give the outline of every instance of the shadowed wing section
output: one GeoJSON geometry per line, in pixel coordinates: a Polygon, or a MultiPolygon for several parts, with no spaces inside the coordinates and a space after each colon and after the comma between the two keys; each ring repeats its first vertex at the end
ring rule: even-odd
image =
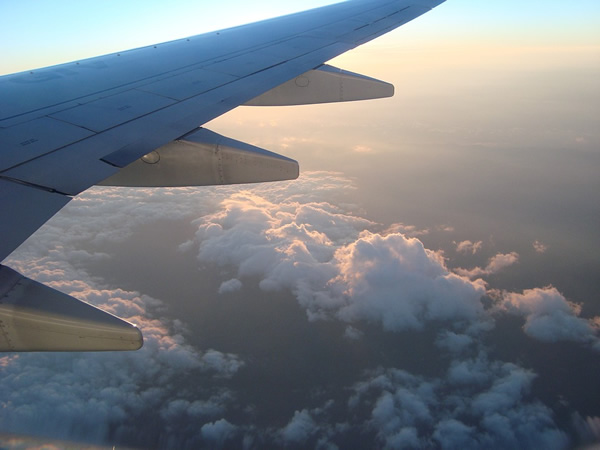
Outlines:
{"type": "Polygon", "coordinates": [[[138,350],[142,345],[142,335],[138,328],[125,321],[92,306],[42,284],[26,278],[9,268],[0,265],[0,351],[75,351],[138,350]]]}

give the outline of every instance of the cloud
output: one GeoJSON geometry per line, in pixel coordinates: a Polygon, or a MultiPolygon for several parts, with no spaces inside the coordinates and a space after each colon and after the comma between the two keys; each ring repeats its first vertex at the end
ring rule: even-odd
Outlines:
{"type": "Polygon", "coordinates": [[[499,272],[505,268],[517,263],[519,259],[519,255],[515,251],[507,254],[498,254],[488,260],[488,264],[485,268],[477,267],[469,270],[461,268],[454,269],[454,272],[462,276],[472,279],[479,277],[492,275],[499,272]]]}
{"type": "Polygon", "coordinates": [[[209,418],[225,413],[226,404],[231,401],[231,395],[226,392],[224,394],[211,396],[208,400],[196,400],[192,401],[185,399],[176,399],[169,402],[160,412],[160,416],[168,422],[180,422],[191,419],[196,420],[200,418],[209,418]]]}
{"type": "Polygon", "coordinates": [[[459,353],[463,351],[469,347],[473,343],[473,339],[471,336],[464,334],[458,334],[452,331],[447,330],[440,333],[436,341],[436,346],[440,348],[448,350],[453,353],[459,353]]]}
{"type": "Polygon", "coordinates": [[[216,448],[221,448],[226,441],[235,435],[236,431],[236,427],[223,418],[219,420],[211,423],[207,423],[202,426],[200,432],[205,441],[211,444],[211,447],[216,448]]]}
{"type": "Polygon", "coordinates": [[[384,235],[391,234],[395,234],[399,233],[409,237],[416,237],[425,235],[429,234],[429,230],[425,229],[419,229],[413,225],[408,225],[401,223],[395,223],[386,228],[381,234],[384,235]]]}
{"type": "Polygon", "coordinates": [[[517,252],[512,252],[507,254],[498,254],[491,258],[488,264],[485,269],[486,274],[491,274],[496,273],[505,268],[518,262],[519,256],[517,252]]]}
{"type": "Polygon", "coordinates": [[[494,273],[519,260],[516,253],[495,255],[486,266],[462,274],[449,271],[441,253],[427,249],[418,237],[422,230],[400,224],[377,234],[381,226],[356,215],[358,208],[349,201],[354,186],[336,173],[305,174],[296,182],[238,188],[163,191],[95,189],[77,198],[78,205],[55,218],[13,256],[10,264],[23,273],[139,324],[147,341],[141,352],[126,354],[21,355],[0,358],[0,422],[10,431],[27,433],[33,430],[56,437],[83,438],[97,442],[133,442],[142,447],[190,448],[247,445],[335,446],[357,437],[382,446],[415,448],[433,446],[552,448],[565,446],[566,438],[555,426],[551,411],[528,394],[536,374],[513,364],[491,360],[479,339],[500,311],[525,317],[525,332],[539,339],[568,339],[597,345],[594,322],[579,318],[576,306],[547,292],[553,300],[531,301],[529,293],[503,293],[493,309],[485,309],[481,299],[487,294],[484,280],[472,280],[472,271],[494,273]],[[117,289],[86,273],[88,263],[111,263],[111,253],[89,249],[122,242],[138,228],[172,220],[195,225],[195,236],[178,247],[184,252],[195,252],[201,265],[218,264],[238,272],[219,286],[219,293],[233,292],[257,278],[262,291],[292,291],[310,320],[336,320],[345,323],[343,338],[365,342],[372,338],[364,321],[387,331],[422,330],[433,324],[437,327],[436,347],[446,366],[439,375],[426,377],[394,368],[378,368],[345,387],[351,398],[315,409],[313,397],[306,404],[294,404],[287,425],[259,427],[251,423],[262,403],[241,405],[235,377],[256,361],[214,349],[199,350],[188,344],[189,331],[178,321],[164,319],[164,302],[131,290],[117,289]],[[107,206],[106,195],[116,203],[113,211],[107,206]],[[80,242],[94,243],[82,251],[80,242]]]}
{"type": "Polygon", "coordinates": [[[281,437],[286,444],[300,444],[304,443],[317,432],[318,427],[311,415],[306,409],[299,411],[295,411],[293,418],[290,421],[280,432],[281,437]]]}
{"type": "Polygon", "coordinates": [[[537,240],[533,242],[533,246],[536,252],[542,254],[546,252],[548,248],[548,246],[538,240],[537,240]]]}
{"type": "Polygon", "coordinates": [[[443,420],[436,425],[432,438],[443,448],[453,448],[460,449],[476,448],[479,444],[476,435],[477,431],[474,427],[468,426],[459,420],[450,418],[443,420]]]}
{"type": "Polygon", "coordinates": [[[483,243],[482,241],[472,242],[469,240],[459,242],[453,241],[456,246],[456,251],[460,253],[465,253],[476,254],[482,247],[483,243]]]}
{"type": "Polygon", "coordinates": [[[225,354],[215,350],[210,349],[203,354],[201,358],[201,361],[205,370],[213,370],[220,376],[227,378],[231,378],[245,363],[238,357],[232,354],[225,354]]]}
{"type": "Polygon", "coordinates": [[[357,153],[373,153],[374,151],[372,147],[363,145],[357,145],[353,147],[353,151],[357,153]]]}
{"type": "MultiPolygon", "coordinates": [[[[200,261],[238,267],[237,278],[253,276],[261,279],[259,286],[264,290],[292,289],[310,320],[335,318],[348,323],[365,321],[379,324],[386,330],[422,329],[427,321],[477,321],[484,311],[480,299],[485,293],[485,285],[481,280],[471,281],[448,271],[441,255],[425,248],[421,241],[397,232],[387,232],[383,235],[367,231],[373,223],[344,211],[341,207],[323,201],[315,202],[310,198],[316,189],[342,188],[347,181],[325,174],[311,174],[302,178],[292,189],[292,195],[283,196],[276,190],[240,191],[223,200],[219,212],[198,218],[195,240],[200,261]],[[309,198],[304,200],[302,192],[307,192],[309,198]]],[[[188,243],[186,249],[194,247],[188,243]]]]}
{"type": "Polygon", "coordinates": [[[339,448],[335,441],[336,437],[347,435],[351,430],[350,424],[346,423],[335,423],[332,419],[332,412],[335,402],[331,399],[325,401],[323,405],[312,408],[305,408],[296,410],[287,424],[281,428],[269,431],[261,436],[262,440],[269,440],[273,442],[271,446],[276,447],[309,448],[335,449],[339,448]]]}
{"type": "MultiPolygon", "coordinates": [[[[144,446],[154,445],[160,428],[160,436],[179,447],[199,432],[186,427],[190,419],[203,420],[213,419],[224,411],[232,399],[226,390],[219,396],[205,394],[202,389],[196,390],[187,387],[174,391],[171,387],[185,373],[205,382],[212,379],[232,377],[244,363],[237,356],[210,350],[202,352],[186,344],[184,337],[177,333],[176,324],[146,316],[146,309],[151,310],[157,305],[157,300],[124,290],[98,290],[88,286],[85,290],[72,293],[138,324],[144,335],[144,346],[139,351],[122,353],[46,353],[18,354],[0,368],[2,380],[0,388],[0,420],[5,430],[25,434],[34,433],[57,438],[83,439],[88,442],[105,443],[111,436],[115,439],[130,439],[136,434],[135,441],[144,446]],[[140,420],[149,415],[153,415],[157,430],[152,430],[140,425],[140,420]]],[[[76,284],[77,289],[81,289],[81,281],[76,284]]]]}
{"type": "Polygon", "coordinates": [[[525,318],[524,330],[527,335],[544,342],[571,341],[589,343],[599,350],[598,327],[593,320],[587,320],[580,317],[581,307],[575,303],[569,302],[555,287],[550,287],[530,289],[521,293],[511,292],[504,292],[497,307],[502,311],[525,318]]]}
{"type": "MultiPolygon", "coordinates": [[[[200,350],[189,345],[186,339],[187,332],[180,322],[162,317],[165,307],[162,301],[137,292],[105,286],[101,279],[90,276],[84,268],[92,262],[111,262],[107,254],[81,250],[77,247],[85,240],[100,241],[103,245],[120,242],[128,237],[134,228],[144,223],[144,214],[160,221],[166,216],[192,219],[180,203],[166,213],[160,203],[169,200],[173,193],[163,192],[132,208],[132,198],[145,197],[141,191],[125,190],[122,194],[98,188],[75,199],[85,211],[74,208],[68,209],[49,222],[5,262],[25,275],[137,324],[144,336],[144,345],[140,351],[119,353],[26,353],[0,359],[0,421],[4,430],[24,434],[32,433],[63,439],[79,439],[100,444],[108,442],[134,442],[141,447],[160,446],[180,448],[200,442],[202,438],[200,428],[204,421],[223,427],[218,421],[234,399],[223,380],[233,377],[245,363],[238,356],[213,349],[200,350]],[[107,210],[106,201],[98,196],[99,191],[108,196],[115,196],[117,204],[127,203],[129,208],[120,213],[107,210]],[[174,389],[183,374],[196,378],[198,386],[184,386],[174,389]],[[211,391],[203,388],[210,383],[211,391]]],[[[182,191],[180,201],[193,203],[186,192],[182,191]]]]}
{"type": "Polygon", "coordinates": [[[337,250],[334,262],[339,274],[329,282],[330,289],[338,300],[335,316],[347,322],[362,320],[381,324],[384,330],[397,331],[407,329],[421,329],[426,321],[464,320],[475,321],[483,314],[483,308],[480,301],[485,289],[481,283],[472,282],[448,272],[440,255],[425,248],[419,240],[398,234],[392,234],[384,237],[364,231],[356,241],[337,250]]]}
{"type": "Polygon", "coordinates": [[[218,290],[218,293],[221,294],[235,292],[241,290],[242,286],[243,286],[241,281],[237,279],[234,278],[229,280],[222,283],[218,290]]]}
{"type": "Polygon", "coordinates": [[[462,386],[482,386],[489,382],[492,375],[490,374],[488,357],[484,352],[480,352],[477,356],[465,359],[456,359],[451,362],[447,372],[446,381],[451,385],[459,387],[462,386]]]}
{"type": "Polygon", "coordinates": [[[589,446],[589,444],[596,444],[600,443],[600,417],[591,417],[589,416],[584,419],[579,413],[574,413],[572,419],[573,424],[577,432],[581,444],[588,445],[584,448],[594,449],[598,446],[589,446]]]}
{"type": "Polygon", "coordinates": [[[564,433],[556,429],[550,410],[540,402],[527,398],[534,376],[531,372],[509,363],[493,362],[482,356],[472,361],[481,375],[475,382],[464,381],[458,390],[452,378],[427,378],[413,375],[399,369],[380,369],[366,374],[366,379],[356,384],[348,407],[358,415],[362,411],[371,411],[365,423],[367,428],[374,432],[379,446],[398,448],[431,448],[432,441],[444,448],[565,448],[569,441],[564,433]]]}
{"type": "Polygon", "coordinates": [[[345,328],[344,335],[344,337],[350,340],[359,340],[363,337],[364,333],[358,329],[350,325],[345,328]]]}

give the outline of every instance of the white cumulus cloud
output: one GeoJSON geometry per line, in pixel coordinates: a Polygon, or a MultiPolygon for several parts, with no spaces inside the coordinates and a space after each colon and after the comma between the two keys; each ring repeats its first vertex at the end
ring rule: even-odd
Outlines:
{"type": "Polygon", "coordinates": [[[555,287],[546,287],[526,290],[521,293],[507,292],[503,294],[499,308],[511,314],[525,317],[525,323],[523,327],[525,333],[534,338],[546,342],[570,341],[591,343],[596,348],[600,350],[598,343],[598,327],[593,320],[589,320],[579,317],[581,310],[580,306],[568,301],[555,287]]]}
{"type": "MultiPolygon", "coordinates": [[[[364,230],[373,226],[371,222],[346,212],[343,208],[321,201],[313,201],[314,190],[309,191],[306,200],[299,194],[284,196],[275,189],[238,192],[222,201],[220,211],[197,219],[196,243],[200,261],[237,266],[239,278],[254,276],[261,278],[260,287],[265,290],[292,289],[311,320],[333,318],[350,323],[366,321],[380,324],[386,330],[421,329],[426,322],[452,320],[474,322],[484,313],[480,299],[486,291],[482,280],[472,281],[448,271],[441,255],[425,248],[420,240],[397,233],[378,234],[364,230]]],[[[305,178],[295,185],[292,192],[299,192],[320,186],[343,185],[343,180],[325,176],[321,184],[315,184],[314,179],[324,174],[316,174],[305,178]]]]}
{"type": "Polygon", "coordinates": [[[394,448],[430,448],[433,441],[442,448],[538,448],[561,449],[567,447],[568,439],[564,433],[556,429],[550,409],[538,401],[526,399],[535,375],[513,364],[490,361],[482,355],[472,362],[480,374],[472,383],[465,379],[459,389],[453,388],[453,379],[419,377],[399,369],[379,369],[367,374],[366,379],[354,385],[354,396],[350,399],[349,408],[354,411],[370,410],[370,415],[364,423],[374,433],[380,446],[394,448]]]}
{"type": "MultiPolygon", "coordinates": [[[[526,334],[546,342],[569,340],[599,346],[597,336],[599,321],[581,319],[579,308],[553,288],[534,289],[520,293],[503,293],[490,310],[482,306],[487,284],[477,277],[492,274],[519,261],[516,252],[495,255],[484,268],[449,270],[441,253],[428,249],[418,237],[423,231],[400,223],[379,234],[380,225],[356,215],[358,208],[347,200],[353,184],[337,174],[315,173],[302,176],[297,182],[239,188],[162,190],[96,188],[75,199],[72,207],[41,229],[40,233],[11,258],[10,264],[22,273],[139,324],[147,342],[141,351],[116,355],[80,354],[17,355],[0,358],[0,421],[7,430],[26,433],[32,429],[56,437],[80,437],[99,442],[130,435],[149,417],[156,421],[147,437],[139,436],[140,445],[172,448],[225,447],[241,441],[250,445],[301,445],[331,446],[337,437],[364,433],[375,438],[378,446],[417,448],[435,446],[505,448],[560,448],[568,445],[565,435],[556,428],[550,409],[528,396],[535,374],[514,364],[491,360],[477,334],[489,328],[499,311],[524,317],[526,334]],[[212,263],[232,268],[238,273],[220,285],[219,293],[235,292],[256,276],[264,291],[290,290],[311,320],[325,319],[345,322],[344,338],[368,342],[370,328],[360,322],[368,322],[386,331],[421,330],[433,322],[438,329],[434,344],[448,364],[438,376],[421,376],[393,368],[382,368],[366,373],[359,382],[346,387],[353,393],[346,403],[333,408],[296,405],[287,425],[261,429],[252,425],[233,424],[227,413],[238,406],[231,379],[248,364],[240,356],[211,349],[200,350],[188,344],[187,332],[179,322],[163,319],[164,302],[141,293],[107,286],[84,271],[87,263],[110,263],[110,252],[81,250],[79,242],[91,242],[99,246],[123,242],[138,228],[167,219],[195,225],[195,236],[178,247],[183,252],[195,252],[201,265],[212,263]],[[347,409],[342,423],[331,412],[347,409]],[[181,386],[181,379],[198,381],[181,386]]],[[[481,243],[465,241],[461,251],[477,253],[481,243]]],[[[240,416],[249,417],[256,405],[246,405],[240,416]]]]}
{"type": "Polygon", "coordinates": [[[287,443],[300,444],[304,443],[313,435],[317,432],[318,427],[308,410],[305,409],[301,411],[295,411],[294,415],[288,424],[281,430],[280,434],[283,441],[287,443]]]}

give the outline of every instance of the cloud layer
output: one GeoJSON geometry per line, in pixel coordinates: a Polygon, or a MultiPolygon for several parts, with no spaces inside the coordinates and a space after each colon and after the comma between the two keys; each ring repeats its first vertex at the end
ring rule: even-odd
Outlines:
{"type": "MultiPolygon", "coordinates": [[[[15,254],[8,263],[25,274],[140,325],[146,341],[140,352],[119,354],[16,355],[0,358],[0,421],[6,431],[85,439],[104,444],[122,443],[169,448],[247,446],[310,446],[335,448],[354,441],[397,448],[481,448],[563,448],[569,443],[565,433],[557,428],[552,411],[530,394],[536,373],[513,363],[495,360],[482,342],[496,319],[506,313],[523,318],[526,335],[544,342],[569,341],[598,348],[598,321],[582,319],[579,308],[553,287],[537,288],[520,293],[491,291],[481,277],[495,273],[519,261],[517,252],[500,253],[492,257],[485,268],[450,269],[443,252],[428,249],[418,237],[427,234],[402,223],[387,228],[359,216],[360,208],[348,201],[353,183],[339,175],[321,172],[304,175],[297,182],[236,188],[198,190],[93,189],[78,198],[15,254]],[[227,300],[252,282],[267,293],[292,292],[309,320],[341,322],[345,345],[361,346],[373,328],[385,333],[418,333],[435,329],[433,358],[443,361],[441,375],[424,375],[388,365],[366,368],[358,379],[342,388],[347,398],[334,400],[318,385],[320,407],[312,400],[293,405],[294,412],[278,425],[257,426],[251,419],[262,403],[241,404],[235,382],[237,375],[258,362],[250,355],[237,355],[215,349],[196,349],[187,342],[194,324],[163,318],[164,302],[141,293],[116,288],[86,273],[86,264],[118,264],[108,252],[88,250],[123,243],[141,227],[162,221],[194,225],[196,232],[178,247],[180,252],[193,252],[201,266],[221,266],[225,274],[214,294],[227,300]],[[93,243],[83,251],[81,242],[93,243]]],[[[456,251],[473,254],[482,250],[479,242],[462,241],[456,251]]]]}
{"type": "Polygon", "coordinates": [[[430,379],[419,377],[398,369],[381,369],[371,373],[367,379],[356,384],[349,405],[353,410],[371,411],[365,425],[376,433],[376,439],[383,448],[539,448],[558,449],[567,447],[568,439],[563,432],[556,430],[550,410],[538,401],[528,400],[528,393],[535,375],[513,364],[488,361],[486,357],[481,356],[451,365],[446,379],[430,379]]]}
{"type": "MultiPolygon", "coordinates": [[[[139,445],[183,448],[205,442],[220,442],[219,433],[225,438],[232,432],[220,421],[234,397],[225,383],[245,365],[238,356],[211,349],[196,350],[186,342],[186,331],[181,322],[163,318],[161,312],[164,308],[162,301],[137,292],[103,286],[101,281],[90,276],[82,267],[91,262],[111,263],[109,254],[89,252],[78,248],[80,242],[90,240],[103,244],[121,242],[128,238],[143,221],[163,218],[162,205],[171,194],[163,191],[160,202],[148,192],[128,190],[120,194],[109,189],[94,189],[75,200],[76,207],[69,208],[47,224],[6,263],[28,276],[136,324],[144,334],[144,346],[139,351],[119,353],[26,353],[0,358],[0,421],[3,430],[18,433],[91,442],[102,444],[137,441],[139,445]],[[210,390],[189,386],[173,389],[183,374],[193,377],[202,384],[211,384],[210,390]],[[191,424],[198,421],[215,422],[203,431],[191,424]],[[155,424],[154,429],[139,425],[147,420],[155,424]],[[112,197],[114,204],[109,207],[101,198],[112,197]]],[[[169,217],[185,216],[185,191],[181,191],[178,205],[170,208],[169,217]]]]}

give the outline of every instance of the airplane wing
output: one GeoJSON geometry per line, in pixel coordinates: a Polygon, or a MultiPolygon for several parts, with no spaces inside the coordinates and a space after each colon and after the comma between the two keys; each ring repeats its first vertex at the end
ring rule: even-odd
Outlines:
{"type": "MultiPolygon", "coordinates": [[[[200,126],[240,105],[292,105],[379,98],[393,95],[393,85],[323,64],[328,60],[388,32],[441,4],[445,0],[352,0],[291,15],[142,48],[0,77],[0,210],[0,262],[75,196],[95,184],[126,186],[173,186],[241,183],[297,178],[299,168],[294,160],[218,135],[200,126]]],[[[34,281],[5,266],[0,266],[0,351],[85,350],[119,350],[141,348],[143,336],[135,326],[34,281]]]]}

